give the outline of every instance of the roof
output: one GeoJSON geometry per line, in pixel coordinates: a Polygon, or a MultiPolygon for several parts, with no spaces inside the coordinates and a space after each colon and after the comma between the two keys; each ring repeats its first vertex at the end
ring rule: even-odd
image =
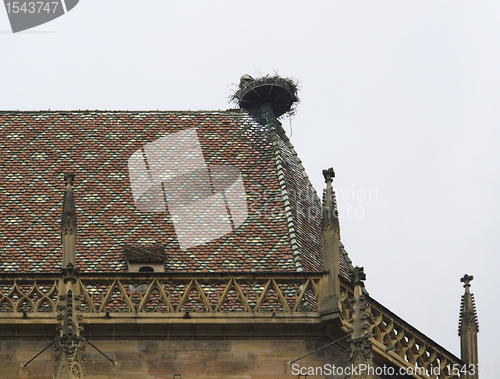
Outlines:
{"type": "MultiPolygon", "coordinates": [[[[322,271],[320,218],[321,203],[280,123],[238,109],[225,111],[145,111],[0,111],[0,143],[3,153],[0,159],[0,270],[6,272],[56,272],[61,262],[60,221],[64,188],[63,172],[75,172],[74,191],[78,223],[77,262],[82,272],[125,271],[131,254],[136,250],[139,261],[154,250],[154,260],[164,260],[166,271],[322,271]],[[163,167],[161,152],[151,150],[160,143],[175,143],[179,157],[199,142],[193,153],[202,157],[197,163],[167,168],[163,167]],[[196,215],[199,228],[181,230],[179,218],[192,217],[185,212],[199,212],[186,204],[196,204],[208,209],[196,215]],[[155,171],[167,170],[185,170],[176,180],[156,179],[155,171]],[[223,229],[205,227],[215,220],[215,216],[224,213],[223,229]],[[180,181],[186,182],[186,176],[189,182],[179,193],[180,181]],[[210,195],[216,200],[207,206],[210,195]],[[188,199],[185,190],[193,197],[188,199]]],[[[341,255],[342,275],[348,277],[350,262],[344,258],[345,250],[341,255]]]]}

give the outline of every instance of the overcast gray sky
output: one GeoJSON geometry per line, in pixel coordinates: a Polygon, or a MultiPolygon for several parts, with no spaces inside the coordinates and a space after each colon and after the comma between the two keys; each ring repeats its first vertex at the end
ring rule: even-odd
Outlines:
{"type": "Polygon", "coordinates": [[[323,189],[322,169],[333,166],[338,177],[334,181],[340,210],[342,240],[354,264],[365,267],[368,291],[378,301],[456,355],[460,354],[457,332],[460,300],[463,290],[459,280],[465,273],[473,275],[472,290],[475,294],[480,326],[480,363],[485,365],[480,375],[483,379],[500,377],[497,340],[500,336],[496,322],[500,309],[493,292],[500,287],[497,269],[500,240],[500,181],[499,177],[500,97],[500,2],[496,1],[304,1],[203,1],[173,2],[162,0],[84,0],[65,16],[26,32],[11,34],[6,12],[0,11],[1,84],[0,109],[44,110],[49,109],[209,110],[230,108],[226,100],[244,72],[254,76],[275,72],[299,79],[301,88],[297,116],[282,121],[317,191],[323,189]]]}

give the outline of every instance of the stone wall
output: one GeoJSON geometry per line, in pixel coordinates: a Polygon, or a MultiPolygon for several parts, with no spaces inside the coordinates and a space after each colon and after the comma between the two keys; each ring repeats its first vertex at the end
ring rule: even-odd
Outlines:
{"type": "MultiPolygon", "coordinates": [[[[175,374],[181,374],[183,379],[270,379],[297,378],[292,372],[289,362],[327,344],[327,339],[273,339],[189,340],[95,340],[91,342],[118,364],[114,365],[88,344],[85,351],[87,379],[173,379],[175,374]]],[[[53,346],[39,356],[25,368],[21,367],[51,342],[19,340],[17,341],[0,341],[0,379],[52,379],[54,364],[55,352],[53,346]]],[[[331,346],[297,362],[301,367],[322,366],[326,363],[346,366],[346,355],[337,347],[331,346]]],[[[320,378],[341,378],[336,376],[313,376],[307,375],[307,379],[320,378]]]]}

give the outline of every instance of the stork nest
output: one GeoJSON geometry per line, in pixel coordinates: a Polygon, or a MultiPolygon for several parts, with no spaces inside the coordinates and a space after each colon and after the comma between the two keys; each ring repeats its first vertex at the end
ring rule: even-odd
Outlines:
{"type": "Polygon", "coordinates": [[[298,82],[294,79],[281,77],[277,75],[273,76],[268,75],[257,79],[242,80],[238,89],[229,98],[230,102],[237,104],[240,108],[248,110],[257,109],[263,104],[267,103],[271,104],[275,116],[278,117],[286,113],[292,116],[295,112],[299,99],[297,95],[298,89],[298,82]]]}

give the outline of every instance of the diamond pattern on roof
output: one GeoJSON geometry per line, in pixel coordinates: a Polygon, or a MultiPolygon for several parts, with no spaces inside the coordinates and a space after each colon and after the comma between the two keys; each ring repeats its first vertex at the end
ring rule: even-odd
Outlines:
{"type": "MultiPolygon", "coordinates": [[[[64,186],[62,172],[75,171],[74,188],[78,222],[77,263],[83,272],[127,271],[123,245],[130,244],[137,246],[164,246],[166,256],[165,269],[171,271],[296,271],[299,266],[306,271],[321,271],[320,203],[291,145],[280,126],[276,128],[278,141],[273,143],[270,128],[265,121],[238,110],[208,112],[135,112],[115,111],[21,112],[0,112],[0,256],[0,271],[33,272],[37,271],[54,272],[60,268],[61,253],[60,238],[60,219],[64,186]],[[206,165],[229,165],[240,171],[246,194],[248,216],[241,225],[231,232],[204,244],[181,250],[176,235],[172,217],[166,205],[166,213],[140,211],[135,206],[129,177],[128,160],[137,151],[143,151],[146,145],[175,132],[195,129],[206,165]],[[282,159],[278,163],[276,147],[282,159]],[[309,196],[301,197],[305,190],[309,196]]],[[[344,267],[345,274],[350,268],[344,267]]]]}

